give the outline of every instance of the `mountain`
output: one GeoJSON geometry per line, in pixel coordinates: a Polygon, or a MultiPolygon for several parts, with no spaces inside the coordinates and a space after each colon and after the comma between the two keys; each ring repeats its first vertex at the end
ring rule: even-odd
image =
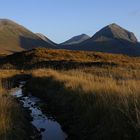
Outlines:
{"type": "Polygon", "coordinates": [[[111,39],[121,39],[126,40],[131,42],[135,42],[133,43],[137,42],[137,39],[133,33],[128,31],[125,29],[124,29],[118,25],[114,23],[112,24],[111,24],[105,27],[96,33],[92,38],[93,40],[100,41],[105,41],[111,39]]]}
{"type": "Polygon", "coordinates": [[[124,54],[132,56],[140,56],[140,44],[137,40],[136,36],[131,32],[125,29],[114,23],[103,28],[96,33],[91,38],[84,41],[78,44],[66,46],[63,46],[64,49],[77,50],[98,51],[101,52],[115,53],[120,54],[124,54]]]}
{"type": "Polygon", "coordinates": [[[47,42],[52,45],[54,46],[58,45],[44,35],[40,33],[36,33],[36,35],[46,42],[47,42]]]}
{"type": "Polygon", "coordinates": [[[82,42],[90,38],[89,36],[85,34],[83,34],[73,37],[70,39],[60,44],[63,45],[68,45],[77,44],[82,42]]]}
{"type": "Polygon", "coordinates": [[[8,53],[18,52],[24,50],[26,50],[38,47],[47,47],[52,48],[56,47],[54,45],[49,43],[45,41],[29,30],[22,26],[18,24],[13,21],[6,19],[0,19],[0,51],[4,53],[8,53]]]}
{"type": "Polygon", "coordinates": [[[114,23],[107,26],[103,28],[96,33],[91,37],[85,34],[79,35],[72,38],[65,42],[58,45],[49,39],[45,36],[39,33],[36,34],[32,32],[24,27],[18,24],[13,21],[6,19],[0,19],[0,56],[4,55],[5,54],[10,54],[15,52],[19,52],[24,50],[28,50],[39,47],[64,49],[75,50],[79,50],[94,51],[111,53],[124,54],[131,56],[140,56],[140,44],[137,39],[135,35],[131,32],[125,29],[114,23]]]}

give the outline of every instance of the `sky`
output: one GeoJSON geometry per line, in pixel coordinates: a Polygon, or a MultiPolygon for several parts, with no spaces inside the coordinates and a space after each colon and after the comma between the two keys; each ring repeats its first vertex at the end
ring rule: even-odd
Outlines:
{"type": "Polygon", "coordinates": [[[138,39],[140,40],[140,0],[0,0],[0,18],[4,18],[13,20],[29,29],[33,32],[37,32],[42,33],[55,42],[60,43],[76,35],[84,33],[92,36],[99,30],[105,26],[112,23],[116,23],[130,31],[134,32],[138,39]]]}

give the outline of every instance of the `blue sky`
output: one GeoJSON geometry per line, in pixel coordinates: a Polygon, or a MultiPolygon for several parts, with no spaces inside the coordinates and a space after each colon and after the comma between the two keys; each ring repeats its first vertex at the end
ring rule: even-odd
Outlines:
{"type": "Polygon", "coordinates": [[[0,0],[0,18],[6,18],[11,19],[26,27],[34,32],[38,32],[42,33],[54,41],[58,43],[62,42],[76,35],[80,34],[85,33],[91,36],[100,29],[106,25],[112,23],[116,23],[129,30],[135,33],[138,39],[140,40],[140,0],[0,0]]]}

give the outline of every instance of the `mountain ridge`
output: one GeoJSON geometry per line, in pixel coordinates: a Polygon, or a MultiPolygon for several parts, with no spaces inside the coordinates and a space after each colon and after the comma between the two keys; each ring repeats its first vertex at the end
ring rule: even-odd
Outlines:
{"type": "Polygon", "coordinates": [[[57,45],[57,44],[44,35],[41,33],[37,33],[35,34],[43,40],[55,46],[57,45]]]}
{"type": "Polygon", "coordinates": [[[92,39],[96,40],[96,39],[102,35],[103,36],[105,36],[111,38],[123,39],[134,42],[138,42],[138,41],[135,35],[133,35],[135,34],[123,28],[115,23],[111,23],[113,24],[110,24],[106,26],[97,32],[92,36],[92,39]]]}
{"type": "Polygon", "coordinates": [[[11,20],[7,19],[0,19],[0,48],[1,52],[3,52],[8,53],[8,54],[25,50],[32,49],[38,47],[45,47],[54,48],[54,46],[53,45],[46,42],[40,38],[35,34],[31,31],[23,26],[11,20]]]}
{"type": "Polygon", "coordinates": [[[78,44],[66,46],[61,47],[64,49],[75,50],[92,51],[102,52],[118,54],[123,54],[131,56],[140,56],[140,44],[137,39],[135,35],[131,32],[125,29],[118,25],[113,23],[106,26],[97,32],[90,38],[78,44]]]}
{"type": "Polygon", "coordinates": [[[64,42],[59,45],[68,45],[77,44],[82,42],[90,38],[91,37],[86,34],[83,34],[75,36],[64,42]]]}
{"type": "Polygon", "coordinates": [[[52,41],[42,34],[40,33],[36,33],[36,34],[31,31],[23,26],[11,20],[7,19],[0,19],[0,55],[6,54],[10,54],[21,51],[33,49],[38,47],[42,47],[56,49],[80,50],[87,51],[107,52],[108,53],[123,54],[131,56],[140,56],[140,44],[137,39],[134,33],[131,32],[114,23],[107,25],[97,32],[91,37],[85,34],[80,34],[82,35],[75,36],[68,40],[60,44],[57,44],[52,41]]]}

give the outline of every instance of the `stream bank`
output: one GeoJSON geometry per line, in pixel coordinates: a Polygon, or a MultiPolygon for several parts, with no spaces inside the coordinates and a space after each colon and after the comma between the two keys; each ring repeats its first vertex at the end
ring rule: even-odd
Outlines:
{"type": "Polygon", "coordinates": [[[20,101],[24,108],[26,108],[30,113],[31,118],[32,116],[32,120],[31,122],[34,127],[40,132],[40,135],[33,136],[33,139],[37,139],[35,138],[38,137],[38,139],[45,140],[64,140],[68,137],[67,136],[63,131],[61,128],[60,124],[51,117],[48,118],[46,115],[44,115],[39,106],[39,103],[41,103],[41,100],[38,98],[31,95],[25,96],[22,91],[22,87],[25,83],[23,81],[21,84],[20,82],[20,87],[15,90],[12,94],[14,96],[20,101]]]}

